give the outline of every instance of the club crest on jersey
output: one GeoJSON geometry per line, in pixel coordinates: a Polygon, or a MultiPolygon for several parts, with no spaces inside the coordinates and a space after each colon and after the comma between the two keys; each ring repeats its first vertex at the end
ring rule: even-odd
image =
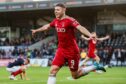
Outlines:
{"type": "Polygon", "coordinates": [[[66,32],[65,28],[56,28],[57,32],[66,32]]]}

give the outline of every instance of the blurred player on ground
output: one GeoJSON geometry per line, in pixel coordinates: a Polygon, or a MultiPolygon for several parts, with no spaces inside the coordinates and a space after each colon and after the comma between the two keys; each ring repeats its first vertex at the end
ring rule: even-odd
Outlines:
{"type": "Polygon", "coordinates": [[[6,69],[8,71],[11,73],[11,76],[9,76],[10,80],[18,80],[15,78],[19,73],[21,77],[21,79],[25,79],[28,80],[28,78],[27,78],[25,70],[26,70],[28,66],[27,66],[30,62],[28,58],[26,59],[21,58],[17,58],[14,62],[9,62],[6,69]]]}

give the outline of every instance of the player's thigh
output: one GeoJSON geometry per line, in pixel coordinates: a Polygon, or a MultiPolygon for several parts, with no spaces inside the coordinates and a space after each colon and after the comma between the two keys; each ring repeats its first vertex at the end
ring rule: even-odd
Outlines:
{"type": "Polygon", "coordinates": [[[65,63],[65,58],[62,50],[58,49],[52,62],[52,67],[54,65],[60,67],[62,67],[65,63]]]}
{"type": "Polygon", "coordinates": [[[70,71],[74,71],[72,72],[76,71],[75,72],[77,71],[79,66],[78,67],[79,63],[79,59],[80,59],[78,55],[76,56],[75,56],[72,58],[68,58],[67,61],[68,59],[68,64],[70,71]]]}

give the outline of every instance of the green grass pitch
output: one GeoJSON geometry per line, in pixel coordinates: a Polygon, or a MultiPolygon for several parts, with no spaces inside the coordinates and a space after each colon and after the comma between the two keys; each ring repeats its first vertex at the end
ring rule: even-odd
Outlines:
{"type": "MultiPolygon", "coordinates": [[[[71,75],[70,74],[68,67],[63,67],[59,72],[57,75],[57,84],[126,84],[126,67],[118,67],[108,68],[106,73],[98,74],[99,73],[92,72],[88,75],[79,79],[75,80],[67,80],[67,77],[71,75]]],[[[27,74],[30,79],[31,80],[9,80],[8,75],[9,77],[9,73],[6,71],[5,67],[0,67],[0,84],[46,84],[48,77],[49,69],[50,67],[43,68],[41,67],[31,67],[27,70],[27,74]]],[[[19,78],[18,75],[17,78],[19,78]]]]}

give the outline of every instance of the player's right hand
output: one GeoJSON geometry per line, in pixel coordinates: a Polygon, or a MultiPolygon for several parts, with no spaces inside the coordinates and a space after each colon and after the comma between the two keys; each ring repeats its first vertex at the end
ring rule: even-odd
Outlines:
{"type": "Polygon", "coordinates": [[[34,35],[36,32],[36,30],[34,29],[30,30],[32,31],[32,35],[34,35]]]}

